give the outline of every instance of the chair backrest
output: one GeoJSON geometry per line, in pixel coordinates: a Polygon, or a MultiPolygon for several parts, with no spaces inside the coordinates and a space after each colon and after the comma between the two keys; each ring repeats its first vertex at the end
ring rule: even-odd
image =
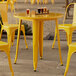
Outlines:
{"type": "Polygon", "coordinates": [[[75,2],[74,7],[73,18],[73,26],[76,26],[76,4],[75,2]]]}
{"type": "Polygon", "coordinates": [[[6,1],[2,0],[1,2],[0,0],[0,11],[3,23],[4,24],[8,24],[8,14],[7,16],[8,12],[8,4],[10,4],[11,9],[12,13],[14,11],[15,13],[14,2],[15,4],[16,0],[10,0],[6,1]]]}
{"type": "Polygon", "coordinates": [[[63,23],[64,24],[66,17],[68,9],[71,5],[74,5],[73,17],[73,21],[72,26],[76,26],[76,3],[70,3],[66,8],[65,14],[64,18],[63,23]]]}
{"type": "Polygon", "coordinates": [[[7,11],[8,11],[7,8],[8,10],[7,6],[7,2],[0,2],[0,11],[3,23],[4,24],[8,24],[8,20],[7,11]]]}

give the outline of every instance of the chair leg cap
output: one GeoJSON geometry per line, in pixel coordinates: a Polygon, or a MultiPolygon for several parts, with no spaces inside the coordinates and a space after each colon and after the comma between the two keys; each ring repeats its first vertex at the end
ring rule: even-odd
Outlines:
{"type": "Polygon", "coordinates": [[[40,61],[41,60],[44,58],[40,57],[40,61]]]}
{"type": "Polygon", "coordinates": [[[63,66],[63,64],[60,65],[63,66]]]}
{"type": "Polygon", "coordinates": [[[36,70],[33,71],[36,72],[36,70]]]}
{"type": "Polygon", "coordinates": [[[16,64],[16,62],[13,63],[16,64]]]}

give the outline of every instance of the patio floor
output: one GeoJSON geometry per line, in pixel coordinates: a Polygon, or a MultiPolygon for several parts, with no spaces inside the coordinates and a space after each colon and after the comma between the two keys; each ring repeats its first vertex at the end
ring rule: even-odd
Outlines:
{"type": "MultiPolygon", "coordinates": [[[[28,46],[29,47],[28,50],[25,48],[25,44],[23,39],[20,39],[20,43],[19,52],[17,64],[14,64],[14,60],[16,48],[16,38],[15,40],[14,45],[15,46],[11,47],[11,57],[13,68],[15,75],[16,76],[63,76],[64,74],[66,64],[67,56],[68,49],[66,41],[61,41],[61,47],[62,55],[64,66],[60,66],[59,55],[57,43],[57,42],[56,40],[55,48],[53,49],[51,48],[52,46],[53,41],[51,40],[44,40],[43,51],[43,60],[40,60],[39,55],[38,57],[38,61],[37,72],[34,72],[33,69],[33,50],[32,46],[33,48],[32,40],[27,40],[28,46]]],[[[8,63],[6,54],[2,52],[0,52],[0,76],[11,76],[11,72],[10,72],[8,63]]],[[[76,58],[75,60],[76,55],[74,54],[71,59],[69,71],[67,76],[76,76],[76,58]]],[[[3,41],[6,41],[6,39],[3,39],[3,41]]]]}

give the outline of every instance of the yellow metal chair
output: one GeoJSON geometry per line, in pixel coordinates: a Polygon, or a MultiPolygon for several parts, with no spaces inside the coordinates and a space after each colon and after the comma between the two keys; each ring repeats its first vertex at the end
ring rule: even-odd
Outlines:
{"type": "MultiPolygon", "coordinates": [[[[69,48],[68,53],[67,62],[65,71],[64,76],[66,76],[68,71],[69,67],[70,60],[73,53],[76,53],[76,43],[71,43],[70,45],[69,43],[69,48]]],[[[69,5],[74,4],[74,14],[73,19],[74,17],[73,21],[74,23],[73,22],[74,25],[72,26],[76,26],[75,23],[76,25],[75,19],[76,21],[76,3],[72,3],[69,5]]],[[[76,27],[74,28],[72,28],[71,31],[73,32],[76,28],[76,27]]]]}
{"type": "Polygon", "coordinates": [[[51,0],[51,3],[54,4],[55,2],[55,0],[51,0]]]}
{"type": "Polygon", "coordinates": [[[37,0],[37,4],[41,4],[41,0],[37,0]]]}
{"type": "MultiPolygon", "coordinates": [[[[35,4],[36,0],[31,0],[31,4],[35,4]]],[[[40,3],[41,5],[41,0],[37,0],[37,4],[39,4],[40,3]]]]}
{"type": "MultiPolygon", "coordinates": [[[[47,4],[48,2],[48,0],[43,0],[43,4],[47,4]]],[[[35,4],[36,1],[35,0],[31,0],[31,4],[35,4]]],[[[37,4],[41,4],[41,0],[37,0],[37,4]]],[[[54,0],[51,0],[52,4],[54,4],[54,0]]],[[[27,2],[28,0],[25,1],[27,2]]]]}
{"type": "MultiPolygon", "coordinates": [[[[43,0],[43,4],[47,4],[48,2],[48,0],[43,0]]],[[[54,4],[54,0],[51,0],[51,3],[54,4]]]]}
{"type": "Polygon", "coordinates": [[[14,76],[14,74],[11,62],[10,51],[10,47],[9,43],[8,43],[1,41],[0,42],[0,50],[6,53],[6,56],[7,54],[9,64],[10,70],[12,74],[12,76],[14,76]]]}
{"type": "MultiPolygon", "coordinates": [[[[68,72],[70,60],[73,53],[76,53],[76,43],[71,43],[69,46],[68,54],[66,67],[65,71],[64,76],[66,76],[67,72],[68,72]]],[[[76,8],[76,3],[75,6],[76,8]]]]}
{"type": "MultiPolygon", "coordinates": [[[[15,32],[18,28],[18,24],[8,24],[8,20],[7,13],[8,12],[7,9],[7,2],[3,1],[5,2],[0,2],[0,10],[3,23],[2,27],[1,25],[1,29],[0,40],[1,38],[3,29],[4,30],[7,32],[8,36],[8,40],[10,43],[10,47],[12,43],[13,46],[13,44],[15,32]],[[3,8],[2,9],[2,7],[3,7],[3,8]]],[[[24,25],[21,25],[21,30],[23,33],[25,41],[26,47],[27,48],[28,48],[26,40],[25,31],[24,25]]]]}
{"type": "Polygon", "coordinates": [[[43,0],[43,4],[47,4],[48,2],[48,0],[43,0]]]}
{"type": "Polygon", "coordinates": [[[35,4],[36,1],[35,0],[31,0],[31,4],[35,4]]]}
{"type": "MultiPolygon", "coordinates": [[[[74,31],[75,29],[76,31],[76,4],[75,3],[71,3],[67,6],[66,10],[65,15],[63,22],[63,24],[60,24],[58,27],[59,30],[64,30],[66,32],[67,40],[67,45],[69,45],[72,41],[72,34],[74,31]],[[69,6],[72,5],[74,4],[74,9],[73,22],[72,24],[64,24],[65,19],[67,12],[69,6]]],[[[54,41],[52,47],[53,49],[54,47],[56,38],[57,32],[55,28],[55,32],[54,41]]]]}

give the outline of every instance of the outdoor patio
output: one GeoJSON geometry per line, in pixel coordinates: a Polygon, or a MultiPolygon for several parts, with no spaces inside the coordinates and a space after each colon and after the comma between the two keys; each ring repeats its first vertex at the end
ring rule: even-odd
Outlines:
{"type": "MultiPolygon", "coordinates": [[[[33,37],[28,35],[26,35],[26,40],[28,45],[28,49],[26,49],[26,46],[24,40],[24,38],[21,34],[20,38],[19,49],[17,62],[15,65],[14,62],[16,52],[17,38],[17,34],[15,37],[14,45],[11,47],[10,52],[11,57],[12,65],[14,72],[14,76],[64,76],[64,74],[66,66],[67,59],[68,49],[66,38],[66,33],[62,31],[60,31],[60,42],[62,57],[63,62],[63,66],[60,65],[60,61],[59,54],[58,43],[56,39],[55,47],[52,49],[53,40],[49,40],[47,39],[51,36],[54,36],[55,30],[55,21],[48,21],[44,22],[44,30],[43,39],[44,37],[43,44],[43,58],[41,61],[39,54],[39,50],[38,53],[38,61],[37,70],[35,73],[33,69],[34,69],[33,64],[33,37]]],[[[65,8],[63,8],[65,5],[65,0],[61,1],[63,0],[55,0],[55,4],[51,4],[50,0],[48,0],[49,2],[48,4],[36,5],[38,4],[31,5],[30,2],[27,3],[27,4],[23,1],[25,0],[17,0],[16,5],[15,3],[15,7],[16,13],[21,12],[25,12],[25,10],[29,8],[31,10],[37,10],[38,7],[47,7],[50,11],[51,12],[60,13],[64,14],[65,12],[65,8]]],[[[7,57],[5,53],[0,51],[0,76],[11,76],[11,72],[10,71],[7,57]]],[[[71,58],[69,69],[67,76],[76,76],[76,58],[75,60],[76,54],[73,54],[73,56],[71,58]]],[[[16,23],[16,19],[17,18],[13,17],[13,13],[12,15],[10,9],[8,11],[8,22],[13,24],[16,23]]],[[[70,17],[64,22],[68,24],[72,23],[72,17],[70,17]]],[[[76,42],[76,31],[75,31],[72,37],[73,38],[73,42],[76,42]]],[[[7,40],[6,35],[2,35],[2,39],[0,40],[7,42],[7,40]]],[[[32,22],[30,21],[24,21],[23,19],[23,22],[25,22],[30,26],[32,27],[32,22]]],[[[63,18],[60,18],[58,21],[59,24],[62,24],[63,22],[63,18]]],[[[72,11],[73,9],[70,10],[70,15],[74,14],[73,13],[72,11]]],[[[27,1],[31,1],[29,0],[27,1]]]]}

